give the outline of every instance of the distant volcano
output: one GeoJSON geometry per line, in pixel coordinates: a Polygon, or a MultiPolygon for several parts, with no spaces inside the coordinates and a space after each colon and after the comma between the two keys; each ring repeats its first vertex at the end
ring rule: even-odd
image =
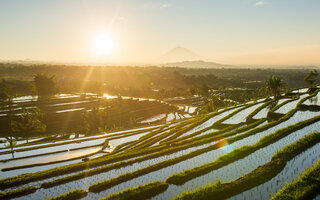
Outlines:
{"type": "Polygon", "coordinates": [[[162,56],[157,59],[160,62],[168,63],[175,62],[190,61],[205,60],[205,58],[201,56],[200,56],[184,47],[175,47],[166,53],[162,56]]]}

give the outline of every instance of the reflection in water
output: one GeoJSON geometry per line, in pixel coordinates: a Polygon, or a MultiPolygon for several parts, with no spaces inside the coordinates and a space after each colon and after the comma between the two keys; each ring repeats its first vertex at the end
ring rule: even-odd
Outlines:
{"type": "Polygon", "coordinates": [[[32,164],[42,163],[46,163],[56,161],[65,160],[74,158],[86,155],[91,154],[100,150],[102,148],[100,147],[93,147],[88,149],[84,149],[73,151],[68,151],[60,153],[52,154],[44,156],[37,156],[29,158],[14,160],[9,161],[4,163],[1,163],[1,168],[5,168],[18,166],[32,164]]]}
{"type": "Polygon", "coordinates": [[[166,114],[162,113],[164,114],[159,114],[144,120],[140,121],[140,123],[150,123],[158,121],[164,119],[166,116],[166,114]]]}

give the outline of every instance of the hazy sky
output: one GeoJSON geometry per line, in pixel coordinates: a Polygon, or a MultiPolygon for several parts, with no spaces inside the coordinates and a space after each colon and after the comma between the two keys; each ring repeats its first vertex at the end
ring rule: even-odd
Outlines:
{"type": "Polygon", "coordinates": [[[234,64],[320,64],[320,0],[268,0],[264,1],[246,0],[150,0],[0,0],[0,60],[32,59],[33,60],[66,62],[151,62],[172,48],[178,46],[183,46],[212,61],[234,64]],[[97,47],[93,45],[101,35],[107,35],[113,47],[108,54],[97,54],[97,47]]]}

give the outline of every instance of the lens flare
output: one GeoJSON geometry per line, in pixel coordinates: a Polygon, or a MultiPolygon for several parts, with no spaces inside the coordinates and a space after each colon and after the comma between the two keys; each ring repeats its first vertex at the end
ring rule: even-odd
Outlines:
{"type": "Polygon", "coordinates": [[[215,143],[217,144],[215,144],[218,149],[221,148],[226,147],[224,146],[228,145],[228,143],[226,139],[224,138],[220,139],[220,140],[215,143]]]}
{"type": "Polygon", "coordinates": [[[224,138],[222,138],[218,140],[215,144],[216,148],[219,149],[221,148],[227,153],[231,152],[233,150],[231,146],[229,145],[227,140],[224,138]]]}

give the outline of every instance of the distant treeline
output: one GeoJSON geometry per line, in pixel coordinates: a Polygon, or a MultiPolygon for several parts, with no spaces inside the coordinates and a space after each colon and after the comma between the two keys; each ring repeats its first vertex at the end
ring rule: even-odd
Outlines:
{"type": "Polygon", "coordinates": [[[55,75],[55,78],[59,92],[64,93],[85,92],[106,93],[118,95],[158,97],[162,96],[166,97],[170,96],[185,95],[189,88],[206,85],[211,89],[234,88],[246,88],[253,89],[260,88],[264,85],[266,80],[272,75],[276,75],[282,78],[285,83],[287,88],[296,88],[306,86],[304,78],[310,70],[304,69],[245,69],[241,68],[233,69],[229,68],[211,69],[192,69],[173,67],[102,67],[55,65],[26,65],[7,63],[2,63],[0,66],[0,91],[7,91],[7,93],[23,95],[34,93],[32,85],[34,74],[42,74],[55,75]]]}

